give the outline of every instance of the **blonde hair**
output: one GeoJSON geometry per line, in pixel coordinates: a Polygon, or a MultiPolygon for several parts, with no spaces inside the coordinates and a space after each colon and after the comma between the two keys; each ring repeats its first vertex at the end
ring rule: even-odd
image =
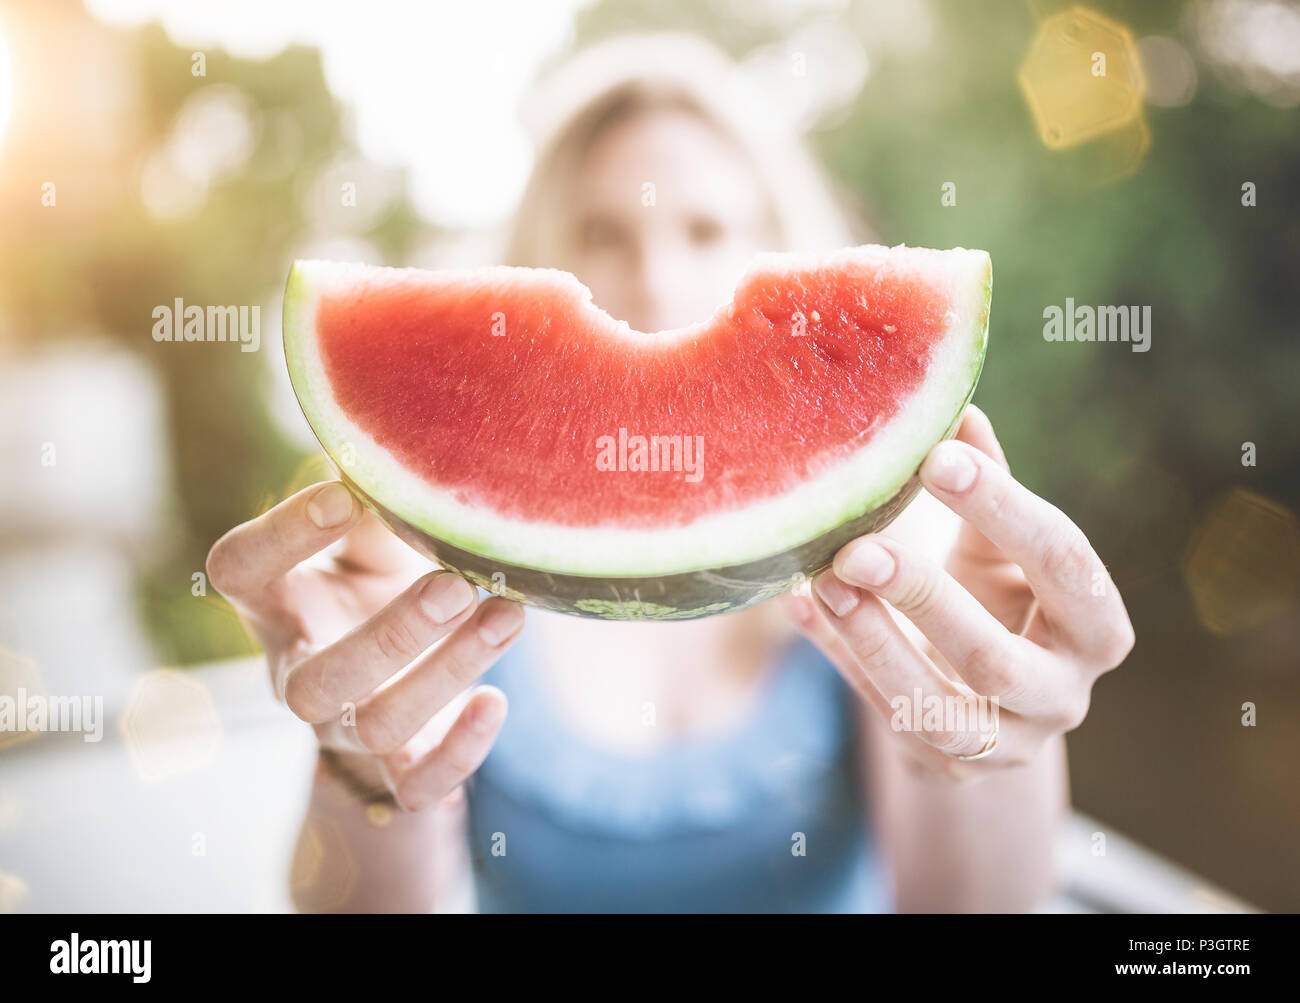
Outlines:
{"type": "Polygon", "coordinates": [[[833,193],[828,180],[797,134],[775,125],[758,96],[745,83],[734,64],[719,50],[695,37],[673,34],[624,37],[604,42],[576,54],[534,90],[521,115],[539,153],[507,238],[505,258],[507,265],[550,266],[555,237],[568,222],[565,192],[594,141],[611,126],[631,115],[662,109],[680,109],[693,113],[731,141],[753,167],[769,205],[781,250],[823,251],[865,240],[865,227],[851,228],[847,211],[833,193]]]}

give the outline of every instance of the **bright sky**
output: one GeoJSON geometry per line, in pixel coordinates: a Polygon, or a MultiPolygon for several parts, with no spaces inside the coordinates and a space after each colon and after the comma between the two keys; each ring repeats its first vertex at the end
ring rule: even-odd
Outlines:
{"type": "Polygon", "coordinates": [[[531,162],[530,147],[516,117],[519,100],[541,61],[570,39],[573,14],[589,0],[437,0],[419,3],[381,0],[350,4],[302,0],[224,0],[216,5],[186,0],[86,0],[89,11],[107,22],[131,26],[158,19],[175,43],[198,50],[216,45],[244,58],[268,57],[294,41],[319,47],[329,88],[355,110],[357,138],[364,156],[376,163],[411,167],[414,199],[423,213],[442,224],[470,226],[495,221],[513,209],[531,162]]]}

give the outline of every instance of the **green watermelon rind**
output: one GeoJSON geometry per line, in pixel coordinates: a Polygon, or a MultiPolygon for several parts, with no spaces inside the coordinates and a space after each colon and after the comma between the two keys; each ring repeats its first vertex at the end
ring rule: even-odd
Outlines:
{"type": "Polygon", "coordinates": [[[721,559],[696,552],[674,554],[671,547],[657,546],[657,560],[624,560],[618,547],[571,548],[560,554],[521,554],[510,537],[542,539],[559,529],[571,544],[575,528],[519,523],[517,533],[471,532],[463,521],[432,516],[439,490],[421,483],[416,490],[401,491],[385,469],[396,463],[376,446],[351,444],[322,372],[310,373],[315,287],[310,271],[328,264],[297,261],[291,270],[284,298],[283,340],[291,380],[307,420],[328,455],[364,501],[409,544],[493,591],[503,577],[514,597],[574,613],[616,619],[706,615],[784,590],[820,561],[830,562],[816,544],[850,526],[864,533],[881,529],[916,491],[916,471],[934,443],[952,435],[975,390],[986,353],[992,286],[991,261],[980,251],[980,260],[959,285],[967,298],[943,339],[964,350],[943,399],[925,412],[926,428],[906,436],[910,448],[895,457],[884,476],[875,471],[866,491],[844,494],[838,506],[813,517],[762,522],[748,509],[726,514],[725,519],[753,521],[749,547],[731,550],[721,559]],[[675,593],[648,599],[666,581],[680,583],[675,593]],[[556,605],[548,591],[571,593],[556,605]],[[733,582],[732,595],[720,598],[727,581],[733,582]],[[791,570],[791,559],[806,566],[791,570]],[[541,576],[540,583],[520,580],[541,576]],[[719,573],[744,569],[740,575],[719,573]],[[571,587],[558,588],[563,578],[571,587]]]}

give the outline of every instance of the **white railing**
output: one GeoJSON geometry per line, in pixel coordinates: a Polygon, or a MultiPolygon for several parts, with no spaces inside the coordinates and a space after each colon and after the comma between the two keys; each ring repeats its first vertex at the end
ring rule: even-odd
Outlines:
{"type": "MultiPolygon", "coordinates": [[[[262,661],[248,658],[187,669],[185,679],[200,683],[210,702],[181,699],[173,706],[154,706],[167,725],[134,734],[122,724],[131,689],[106,698],[104,740],[93,745],[72,734],[44,734],[0,752],[0,882],[6,881],[7,907],[25,911],[289,911],[287,878],[315,762],[312,732],[274,703],[262,661]],[[150,755],[190,765],[172,776],[149,770],[150,755]]],[[[1175,913],[1254,910],[1249,906],[1115,832],[1110,825],[1076,812],[1057,850],[1063,891],[1043,911],[1175,913]],[[1098,833],[1105,834],[1104,853],[1098,853],[1098,833]]]]}

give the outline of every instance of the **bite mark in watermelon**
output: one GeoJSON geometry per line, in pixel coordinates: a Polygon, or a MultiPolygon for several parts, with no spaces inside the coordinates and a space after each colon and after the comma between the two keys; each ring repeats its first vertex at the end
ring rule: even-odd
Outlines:
{"type": "Polygon", "coordinates": [[[685,618],[736,609],[770,597],[823,569],[848,539],[883,528],[916,494],[918,466],[935,443],[953,432],[979,376],[987,340],[992,264],[983,251],[863,246],[820,258],[763,254],[740,281],[731,302],[699,325],[655,334],[638,333],[593,305],[588,290],[565,271],[503,267],[434,272],[315,261],[295,262],[285,293],[283,331],[292,384],[312,429],[347,480],[392,529],[415,548],[491,591],[559,611],[608,618],[685,618]]]}

